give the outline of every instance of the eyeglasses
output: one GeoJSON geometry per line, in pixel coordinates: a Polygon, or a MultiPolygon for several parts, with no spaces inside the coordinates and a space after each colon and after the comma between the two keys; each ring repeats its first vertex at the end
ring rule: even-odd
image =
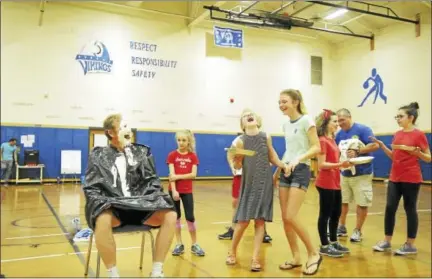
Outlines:
{"type": "Polygon", "coordinates": [[[396,120],[401,119],[406,115],[396,115],[395,118],[396,120]]]}

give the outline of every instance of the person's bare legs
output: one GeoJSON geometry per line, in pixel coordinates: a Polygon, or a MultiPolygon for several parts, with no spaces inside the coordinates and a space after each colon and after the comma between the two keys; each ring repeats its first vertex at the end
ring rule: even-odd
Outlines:
{"type": "Polygon", "coordinates": [[[103,212],[96,218],[94,235],[95,239],[96,246],[100,256],[104,264],[110,273],[112,277],[119,277],[118,272],[116,268],[116,246],[112,231],[112,228],[121,225],[120,221],[114,216],[111,210],[107,210],[103,212]]]}
{"type": "Polygon", "coordinates": [[[257,220],[255,220],[255,229],[254,244],[252,260],[252,269],[256,269],[257,270],[261,269],[261,267],[259,263],[259,257],[260,249],[264,235],[265,231],[265,221],[261,219],[257,220]]]}
{"type": "Polygon", "coordinates": [[[152,276],[163,276],[163,263],[165,259],[171,245],[172,241],[174,237],[177,215],[175,211],[167,210],[162,210],[154,213],[152,215],[144,224],[152,226],[160,226],[159,231],[156,237],[155,246],[155,253],[153,261],[153,265],[152,276]]]}
{"type": "MultiPolygon", "coordinates": [[[[284,215],[282,215],[284,227],[292,227],[292,228],[305,245],[308,253],[308,260],[305,267],[304,267],[303,271],[309,274],[313,272],[319,266],[311,264],[317,262],[320,258],[319,254],[313,245],[310,236],[308,232],[305,228],[299,221],[297,217],[298,212],[300,208],[303,203],[305,197],[306,191],[298,188],[293,187],[289,187],[287,201],[287,209],[284,215]]],[[[289,241],[291,246],[293,239],[289,239],[292,238],[292,233],[289,230],[289,233],[286,232],[289,241]]],[[[293,251],[293,255],[295,253],[299,254],[298,247],[293,248],[298,251],[293,251]]],[[[296,240],[294,245],[297,245],[296,240]]]]}
{"type": "MultiPolygon", "coordinates": [[[[232,219],[233,221],[235,216],[238,203],[238,199],[237,198],[233,198],[232,201],[232,206],[233,212],[232,219]]],[[[235,223],[232,223],[232,224],[231,228],[234,229],[235,225],[235,223]]]]}
{"type": "Polygon", "coordinates": [[[181,220],[179,219],[176,220],[175,235],[177,244],[182,244],[181,229],[181,220]]]}
{"type": "Polygon", "coordinates": [[[368,214],[368,207],[366,206],[361,206],[357,205],[356,216],[357,218],[356,227],[360,232],[361,230],[363,225],[365,221],[368,214]]]}
{"type": "Polygon", "coordinates": [[[345,177],[341,175],[340,178],[340,182],[342,198],[342,202],[341,215],[339,218],[338,233],[346,234],[346,221],[347,215],[349,211],[349,202],[353,199],[354,195],[353,190],[351,187],[351,180],[349,177],[345,177]]]}
{"type": "Polygon", "coordinates": [[[236,254],[238,245],[245,231],[249,224],[249,221],[239,221],[239,222],[235,224],[234,229],[233,237],[231,246],[228,257],[232,256],[233,258],[234,259],[228,260],[230,259],[227,259],[227,263],[229,262],[231,261],[231,262],[232,265],[235,261],[236,254]],[[231,260],[232,260],[234,261],[233,263],[231,260]]]}
{"type": "Polygon", "coordinates": [[[297,236],[290,223],[285,220],[287,219],[283,216],[287,216],[287,212],[288,208],[287,205],[288,199],[290,195],[290,187],[279,187],[279,194],[280,204],[285,234],[289,243],[289,244],[293,258],[292,262],[287,262],[293,265],[297,265],[301,263],[301,260],[300,253],[297,241],[297,236]]]}

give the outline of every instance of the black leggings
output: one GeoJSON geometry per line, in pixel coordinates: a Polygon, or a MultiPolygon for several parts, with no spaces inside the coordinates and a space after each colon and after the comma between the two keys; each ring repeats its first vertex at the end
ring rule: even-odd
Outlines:
{"type": "MultiPolygon", "coordinates": [[[[195,221],[194,212],[194,207],[193,194],[191,193],[180,193],[179,195],[184,209],[186,220],[193,223],[195,221]]],[[[181,213],[180,200],[176,201],[174,200],[175,207],[177,214],[177,219],[178,221],[181,217],[181,213]]],[[[173,197],[171,191],[169,191],[171,198],[173,197]]]]}
{"type": "Polygon", "coordinates": [[[418,226],[417,203],[418,195],[420,187],[420,183],[393,182],[389,181],[388,185],[387,194],[387,203],[385,213],[385,236],[392,236],[393,234],[395,223],[395,217],[401,197],[403,197],[404,203],[404,207],[407,217],[407,230],[408,238],[415,239],[417,234],[418,226]]]}
{"type": "Polygon", "coordinates": [[[341,209],[342,201],[341,190],[336,190],[324,189],[317,186],[320,198],[320,209],[318,221],[318,229],[321,242],[323,246],[329,244],[327,233],[327,227],[330,234],[330,242],[337,242],[337,230],[338,226],[339,218],[341,214],[341,209]]]}

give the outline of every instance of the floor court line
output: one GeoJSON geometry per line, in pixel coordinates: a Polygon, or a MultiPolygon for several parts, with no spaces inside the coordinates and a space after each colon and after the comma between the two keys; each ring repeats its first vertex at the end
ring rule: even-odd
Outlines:
{"type": "MultiPolygon", "coordinates": [[[[45,202],[52,213],[58,224],[61,230],[66,234],[68,233],[66,229],[62,223],[58,215],[52,206],[45,194],[42,192],[41,194],[45,202]]],[[[73,239],[70,238],[65,235],[65,237],[76,253],[77,253],[81,252],[78,246],[74,243],[73,239]]],[[[86,262],[81,254],[76,254],[83,265],[84,267],[86,264],[86,262]]],[[[95,277],[95,273],[93,271],[91,267],[89,267],[88,275],[95,277]]]]}
{"type": "Polygon", "coordinates": [[[13,262],[18,261],[31,260],[44,258],[48,258],[64,256],[67,254],[48,254],[50,255],[37,256],[33,257],[17,258],[13,259],[1,260],[1,263],[13,262]]]}
{"type": "MultiPolygon", "coordinates": [[[[384,215],[384,212],[371,212],[369,213],[367,214],[369,215],[384,215]]],[[[431,212],[432,210],[432,209],[421,209],[417,210],[417,212],[431,212]]],[[[348,216],[356,216],[356,213],[350,213],[348,214],[346,215],[348,216]]]]}
{"type": "MultiPolygon", "coordinates": [[[[222,224],[230,224],[233,222],[226,221],[223,221],[219,222],[214,222],[210,223],[213,225],[222,224]]],[[[383,212],[371,212],[367,214],[370,215],[382,215],[385,213],[383,212]]],[[[419,212],[432,212],[432,209],[420,209],[416,211],[419,212]]],[[[356,216],[356,213],[350,213],[346,215],[349,216],[356,216]]],[[[274,220],[274,222],[277,222],[282,220],[274,220]]]]}
{"type": "MultiPolygon", "coordinates": [[[[1,263],[12,262],[29,260],[33,260],[45,258],[58,257],[62,256],[79,255],[86,254],[89,252],[85,251],[81,251],[77,252],[70,253],[56,254],[51,254],[39,256],[29,257],[18,258],[12,259],[1,260],[1,263]]],[[[133,246],[131,247],[117,248],[116,251],[120,251],[136,249],[140,249],[142,247],[138,246],[133,246]]],[[[92,248],[92,253],[97,253],[97,250],[93,250],[92,248]]]]}
{"type": "Polygon", "coordinates": [[[59,234],[53,234],[39,235],[29,236],[13,237],[5,238],[5,240],[23,239],[36,238],[48,237],[55,236],[67,235],[70,233],[61,233],[59,234]]]}
{"type": "MultiPolygon", "coordinates": [[[[76,255],[81,255],[89,253],[86,251],[80,251],[78,252],[59,254],[52,254],[39,256],[31,257],[17,258],[13,259],[1,260],[1,263],[15,262],[19,261],[34,260],[45,258],[49,258],[65,256],[76,255]]],[[[208,272],[204,269],[201,268],[196,264],[182,257],[178,257],[192,265],[195,268],[206,274],[208,278],[212,278],[215,276],[213,276],[208,272]]],[[[116,251],[122,251],[135,249],[139,249],[142,247],[138,246],[133,246],[131,247],[117,248],[116,251]]],[[[97,250],[92,249],[92,253],[97,253],[97,250]]]]}

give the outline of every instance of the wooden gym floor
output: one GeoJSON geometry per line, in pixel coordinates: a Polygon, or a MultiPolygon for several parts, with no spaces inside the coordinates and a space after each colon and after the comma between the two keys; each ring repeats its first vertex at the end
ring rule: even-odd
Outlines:
{"type": "MultiPolygon", "coordinates": [[[[1,273],[9,277],[83,277],[84,265],[88,242],[74,244],[69,242],[65,234],[66,220],[68,215],[79,215],[85,228],[84,201],[80,185],[55,185],[38,186],[16,186],[2,187],[1,218],[1,273]]],[[[235,267],[225,266],[225,258],[231,241],[217,240],[217,235],[225,231],[231,218],[231,194],[230,181],[196,181],[195,186],[195,211],[197,222],[199,243],[206,252],[206,257],[197,257],[190,254],[190,238],[185,226],[182,237],[186,247],[185,255],[179,257],[167,256],[164,270],[167,277],[302,277],[301,268],[290,271],[280,271],[277,266],[292,257],[283,231],[278,200],[275,196],[274,222],[268,224],[268,231],[274,241],[270,244],[263,244],[261,253],[264,270],[259,273],[249,272],[253,238],[252,225],[248,230],[239,246],[238,263],[235,267]]],[[[377,181],[374,188],[374,203],[363,230],[364,238],[360,244],[352,244],[344,238],[340,241],[351,249],[351,254],[339,259],[325,257],[317,277],[431,277],[431,186],[422,187],[419,202],[419,232],[417,241],[418,255],[401,257],[386,253],[374,253],[371,248],[377,241],[383,239],[383,225],[386,187],[377,181]]],[[[140,236],[136,234],[116,235],[117,247],[117,264],[121,277],[148,277],[151,267],[151,251],[149,245],[145,246],[144,265],[143,271],[139,270],[139,258],[140,236]]],[[[310,233],[317,248],[319,244],[317,229],[318,203],[318,193],[312,184],[299,214],[310,233]]],[[[397,248],[404,243],[406,235],[406,220],[401,201],[397,217],[393,247],[397,248]]],[[[354,206],[351,206],[347,223],[350,234],[355,223],[354,206]]],[[[96,253],[92,253],[91,277],[96,268],[96,253]]],[[[306,258],[305,246],[301,246],[304,262],[306,258]]],[[[101,276],[106,276],[106,270],[102,265],[101,276]]]]}

